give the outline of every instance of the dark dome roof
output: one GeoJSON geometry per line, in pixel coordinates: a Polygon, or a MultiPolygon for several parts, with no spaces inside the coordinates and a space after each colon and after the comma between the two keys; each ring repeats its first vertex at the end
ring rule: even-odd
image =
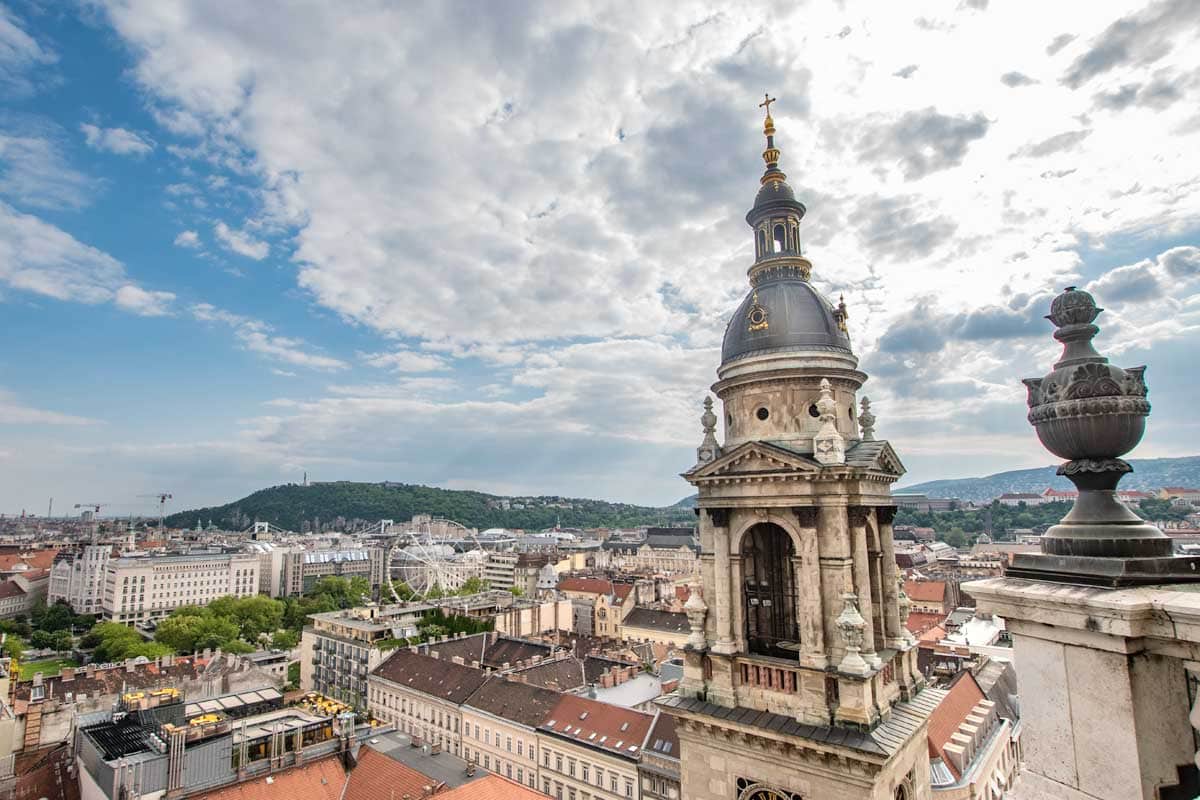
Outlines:
{"type": "Polygon", "coordinates": [[[784,181],[772,181],[762,185],[755,198],[754,206],[758,207],[774,201],[780,200],[795,201],[794,190],[784,181]]]}
{"type": "Polygon", "coordinates": [[[805,206],[795,199],[794,191],[786,181],[781,179],[768,181],[762,184],[756,195],[754,205],[747,214],[746,219],[749,224],[753,226],[763,216],[774,213],[789,212],[803,218],[806,212],[805,206]]]}
{"type": "Polygon", "coordinates": [[[733,316],[726,330],[722,350],[722,363],[755,354],[780,350],[834,350],[852,354],[849,336],[838,327],[831,304],[806,281],[796,278],[762,282],[745,298],[733,316]],[[755,302],[755,291],[757,291],[757,302],[766,312],[767,328],[751,332],[749,317],[755,302]]]}

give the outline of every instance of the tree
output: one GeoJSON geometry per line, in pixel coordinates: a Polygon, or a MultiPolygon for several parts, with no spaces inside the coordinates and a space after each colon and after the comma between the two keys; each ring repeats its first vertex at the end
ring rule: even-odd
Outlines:
{"type": "MultiPolygon", "coordinates": [[[[95,660],[102,663],[121,661],[135,653],[139,655],[146,654],[142,645],[147,644],[135,630],[119,623],[104,622],[96,625],[89,634],[98,640],[94,655],[95,660]]],[[[169,653],[170,649],[163,645],[157,646],[169,653]]]]}
{"type": "Polygon", "coordinates": [[[6,637],[3,647],[3,654],[11,658],[19,660],[23,653],[25,648],[24,642],[18,637],[14,635],[10,635],[6,637]]]}
{"type": "Polygon", "coordinates": [[[298,646],[300,639],[300,634],[295,631],[289,630],[278,630],[271,636],[271,648],[279,650],[290,650],[298,646]]]}
{"type": "Polygon", "coordinates": [[[477,577],[470,577],[465,580],[456,594],[463,595],[467,595],[476,594],[485,591],[489,588],[489,582],[477,577]]]}

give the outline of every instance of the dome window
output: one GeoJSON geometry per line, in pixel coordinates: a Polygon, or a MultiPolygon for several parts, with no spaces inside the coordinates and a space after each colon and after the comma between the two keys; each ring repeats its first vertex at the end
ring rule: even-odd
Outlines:
{"type": "Polygon", "coordinates": [[[779,253],[784,251],[786,247],[786,239],[785,228],[781,223],[774,226],[774,252],[779,253]]]}
{"type": "Polygon", "coordinates": [[[767,420],[769,416],[769,410],[765,407],[759,407],[755,413],[756,417],[761,421],[767,420]]]}

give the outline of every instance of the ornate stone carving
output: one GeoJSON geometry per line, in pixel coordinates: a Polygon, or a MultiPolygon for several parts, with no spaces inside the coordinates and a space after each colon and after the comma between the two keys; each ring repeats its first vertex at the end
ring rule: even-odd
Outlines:
{"type": "Polygon", "coordinates": [[[813,506],[801,506],[799,507],[794,507],[793,511],[798,521],[801,528],[815,528],[817,524],[819,511],[817,507],[813,506]]]}
{"type": "Polygon", "coordinates": [[[845,593],[843,597],[845,605],[835,622],[841,635],[846,653],[838,667],[841,672],[857,675],[866,675],[869,671],[869,665],[861,654],[866,624],[857,607],[857,596],[853,593],[845,593]]]}
{"type": "Polygon", "coordinates": [[[911,633],[907,628],[906,623],[912,611],[912,602],[904,590],[904,578],[903,574],[897,574],[897,585],[898,589],[897,604],[901,636],[907,644],[912,644],[915,640],[911,633]]]}
{"type": "MultiPolygon", "coordinates": [[[[1058,327],[1053,337],[1064,345],[1063,354],[1046,377],[1024,380],[1028,391],[1029,419],[1045,448],[1068,461],[1057,470],[1077,485],[1080,495],[1069,515],[1043,535],[1040,548],[1044,554],[1075,557],[1170,557],[1172,550],[1171,542],[1160,530],[1144,522],[1115,499],[1115,489],[1122,476],[1132,469],[1120,457],[1135,447],[1143,435],[1150,408],[1144,377],[1145,367],[1121,369],[1099,354],[1091,342],[1100,330],[1093,322],[1102,311],[1089,293],[1069,287],[1053,301],[1048,319],[1058,327]]],[[[1026,559],[1014,559],[1013,574],[1020,574],[1026,559]]],[[[1061,573],[1062,564],[1053,568],[1061,573]]]]}
{"type": "Polygon", "coordinates": [[[848,516],[850,524],[855,527],[862,527],[866,525],[870,516],[870,508],[861,506],[852,506],[848,508],[848,516]]]}
{"type": "Polygon", "coordinates": [[[870,399],[864,396],[860,402],[861,409],[858,419],[859,424],[863,441],[874,441],[874,426],[877,419],[870,409],[870,399]]]}
{"type": "Polygon", "coordinates": [[[706,649],[707,645],[704,630],[704,624],[708,609],[698,591],[693,590],[683,607],[688,619],[691,633],[687,641],[687,647],[698,650],[706,649]]]}
{"type": "Polygon", "coordinates": [[[822,379],[820,386],[821,395],[816,404],[821,424],[821,428],[814,437],[813,443],[815,460],[824,465],[845,464],[845,440],[836,428],[837,410],[836,402],[833,398],[831,385],[828,379],[822,379]]]}
{"type": "Polygon", "coordinates": [[[879,506],[875,508],[877,521],[882,525],[890,525],[894,520],[897,510],[897,506],[879,506]]]}
{"type": "Polygon", "coordinates": [[[711,396],[706,396],[703,401],[704,411],[701,417],[702,429],[704,434],[701,445],[697,448],[697,463],[701,465],[710,463],[717,458],[720,453],[720,448],[715,436],[717,418],[713,411],[713,402],[711,396]]]}

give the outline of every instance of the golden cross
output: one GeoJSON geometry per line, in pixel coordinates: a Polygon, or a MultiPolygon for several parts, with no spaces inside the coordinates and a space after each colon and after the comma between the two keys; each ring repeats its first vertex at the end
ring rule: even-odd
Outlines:
{"type": "Polygon", "coordinates": [[[765,108],[767,116],[770,116],[770,112],[769,107],[771,103],[776,102],[776,98],[771,97],[766,92],[764,95],[764,102],[759,104],[759,107],[765,108]]]}

